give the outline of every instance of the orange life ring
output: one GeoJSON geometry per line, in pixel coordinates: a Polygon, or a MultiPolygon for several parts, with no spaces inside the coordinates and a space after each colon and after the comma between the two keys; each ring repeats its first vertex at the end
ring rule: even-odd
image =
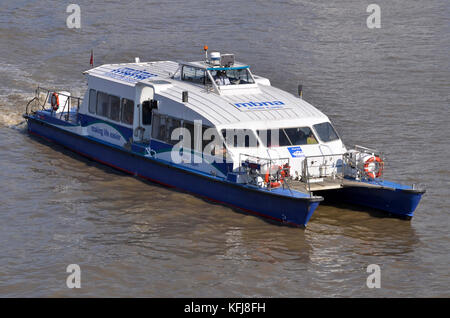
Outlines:
{"type": "MultiPolygon", "coordinates": [[[[276,188],[280,187],[283,182],[283,178],[279,181],[270,181],[270,172],[272,169],[276,169],[281,170],[281,167],[277,165],[272,165],[267,171],[265,175],[265,182],[268,186],[270,183],[270,187],[272,188],[276,188]]],[[[284,171],[281,172],[283,176],[284,177],[283,173],[284,171]]]]}
{"type": "Polygon", "coordinates": [[[271,182],[270,185],[271,188],[277,188],[281,187],[281,182],[271,182]]]}
{"type": "Polygon", "coordinates": [[[383,162],[381,158],[377,156],[373,156],[366,160],[366,161],[364,165],[364,170],[369,177],[373,179],[380,177],[382,175],[383,167],[383,162]],[[376,173],[369,171],[369,165],[374,162],[377,163],[378,167],[378,169],[376,172],[376,173]]]}
{"type": "Polygon", "coordinates": [[[54,92],[51,97],[51,104],[53,111],[57,111],[59,108],[59,95],[55,92],[54,92]]]}

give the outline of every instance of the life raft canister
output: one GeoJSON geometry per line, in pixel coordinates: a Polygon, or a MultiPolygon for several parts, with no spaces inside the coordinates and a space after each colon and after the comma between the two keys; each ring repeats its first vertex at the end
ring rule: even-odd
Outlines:
{"type": "Polygon", "coordinates": [[[57,111],[59,108],[59,95],[55,92],[54,92],[51,97],[51,104],[53,111],[57,111]]]}
{"type": "Polygon", "coordinates": [[[383,171],[383,166],[384,164],[382,160],[379,156],[373,156],[371,157],[365,161],[364,166],[364,170],[368,177],[372,178],[373,179],[380,177],[383,171]],[[374,164],[377,167],[375,168],[370,169],[371,166],[372,168],[374,164]]]}

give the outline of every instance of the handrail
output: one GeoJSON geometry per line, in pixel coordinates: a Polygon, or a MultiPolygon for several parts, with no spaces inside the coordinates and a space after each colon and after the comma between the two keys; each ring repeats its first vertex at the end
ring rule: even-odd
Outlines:
{"type": "Polygon", "coordinates": [[[33,113],[32,108],[30,111],[29,108],[32,102],[37,102],[38,106],[44,110],[49,102],[49,98],[51,94],[56,93],[60,96],[66,97],[66,99],[63,106],[62,105],[62,110],[59,115],[59,119],[62,119],[64,114],[64,120],[69,121],[70,112],[71,108],[70,106],[75,100],[76,106],[76,114],[80,113],[79,112],[80,106],[83,100],[83,98],[70,95],[59,91],[55,89],[50,89],[38,86],[35,92],[35,97],[27,103],[26,110],[26,114],[33,113]],[[44,92],[46,96],[43,101],[41,106],[41,96],[44,92]]]}
{"type": "Polygon", "coordinates": [[[314,155],[305,157],[303,161],[302,176],[301,181],[305,183],[308,192],[312,197],[311,186],[312,180],[315,179],[332,178],[333,180],[340,179],[344,178],[344,168],[345,162],[344,160],[345,154],[342,153],[340,154],[314,155]],[[316,168],[318,171],[318,175],[314,175],[310,170],[316,168]],[[331,162],[329,163],[325,160],[327,157],[331,157],[331,162]],[[314,162],[318,161],[320,163],[314,166],[314,162]],[[322,158],[322,162],[315,159],[322,158]],[[331,173],[327,172],[330,167],[331,173]],[[337,169],[341,168],[340,173],[337,169]],[[341,159],[341,163],[337,162],[341,159]],[[311,162],[310,166],[307,162],[311,162]]]}
{"type": "MultiPolygon", "coordinates": [[[[344,178],[349,176],[358,180],[382,180],[383,175],[384,159],[382,153],[376,150],[360,146],[356,146],[344,153],[324,154],[307,156],[301,161],[302,167],[297,167],[302,172],[298,177],[298,182],[302,183],[305,191],[312,197],[314,189],[332,188],[344,185],[344,178]],[[378,167],[368,168],[368,164],[371,164],[375,160],[367,161],[374,156],[378,156],[382,159],[378,167]],[[370,174],[372,170],[377,172],[375,178],[370,174]],[[319,186],[315,186],[316,182],[319,186]]],[[[283,188],[291,189],[290,181],[294,180],[292,176],[287,177],[287,174],[283,173],[285,163],[290,167],[290,158],[277,158],[263,157],[241,153],[239,156],[239,173],[247,174],[250,178],[245,182],[265,187],[270,190],[272,187],[272,182],[278,182],[284,180],[282,183],[283,188]],[[270,174],[270,181],[267,180],[267,174],[270,174]],[[275,165],[278,169],[269,169],[275,165]]],[[[293,182],[292,186],[295,190],[297,185],[293,182]]],[[[375,163],[378,164],[378,159],[375,163]]]]}
{"type": "Polygon", "coordinates": [[[70,95],[62,93],[55,89],[50,89],[38,86],[37,90],[40,91],[54,92],[58,94],[59,95],[67,97],[69,97],[82,100],[84,98],[78,97],[74,97],[70,95]]]}
{"type": "Polygon", "coordinates": [[[26,115],[30,114],[29,113],[28,109],[30,104],[34,101],[38,100],[36,96],[28,102],[26,106],[26,115]]]}
{"type": "MultiPolygon", "coordinates": [[[[253,176],[262,176],[261,169],[264,165],[268,171],[264,175],[268,173],[271,177],[276,177],[276,181],[285,180],[287,179],[281,175],[281,171],[286,171],[289,169],[284,166],[290,166],[290,158],[279,158],[275,159],[256,156],[257,155],[252,155],[241,153],[239,155],[239,171],[240,175],[243,172],[242,169],[246,168],[246,172],[249,176],[253,169],[254,171],[253,176]],[[277,165],[282,168],[273,173],[271,171],[271,167],[277,165]],[[242,165],[246,162],[249,164],[246,166],[242,165]],[[253,163],[248,160],[252,160],[253,158],[253,163]],[[241,158],[246,157],[244,160],[241,158]],[[279,164],[280,161],[283,164],[279,164]],[[251,165],[255,165],[252,168],[251,165]]],[[[271,180],[267,183],[267,187],[270,191],[272,189],[271,180]]],[[[288,184],[288,189],[292,192],[288,184]]]]}
{"type": "Polygon", "coordinates": [[[358,145],[354,145],[354,150],[361,151],[365,153],[369,153],[373,155],[379,154],[377,155],[382,155],[383,153],[375,149],[373,149],[366,147],[358,145]]]}
{"type": "MultiPolygon", "coordinates": [[[[366,147],[358,145],[354,145],[352,149],[351,150],[347,152],[347,156],[351,156],[348,154],[352,153],[352,150],[360,153],[365,154],[371,156],[379,157],[381,160],[381,175],[376,179],[382,179],[383,174],[385,165],[385,157],[384,153],[375,149],[373,149],[366,147]]],[[[363,179],[367,179],[368,177],[366,173],[364,172],[364,168],[357,165],[354,167],[359,173],[363,179]]],[[[348,157],[344,158],[348,161],[349,159],[348,157]]]]}
{"type": "Polygon", "coordinates": [[[315,182],[333,182],[341,180],[346,176],[349,176],[366,180],[378,180],[382,179],[384,157],[382,152],[365,147],[356,145],[354,148],[345,153],[308,156],[303,160],[302,175],[301,182],[305,183],[306,190],[311,194],[311,183],[315,182]],[[367,158],[367,156],[379,156],[381,159],[382,165],[379,171],[380,175],[373,179],[368,174],[365,169],[365,162],[362,161],[363,158],[367,158]],[[356,157],[351,155],[356,152],[356,157]]]}

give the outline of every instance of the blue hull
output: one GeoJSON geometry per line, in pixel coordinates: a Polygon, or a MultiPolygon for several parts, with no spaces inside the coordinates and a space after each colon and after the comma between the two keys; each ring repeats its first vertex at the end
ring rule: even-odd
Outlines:
{"type": "Polygon", "coordinates": [[[241,185],[218,178],[193,172],[159,160],[146,157],[121,148],[107,145],[92,138],[84,137],[64,130],[47,123],[32,116],[26,116],[29,132],[61,145],[81,155],[133,175],[170,187],[176,188],[214,201],[234,207],[253,214],[294,226],[306,226],[315,209],[323,199],[322,197],[311,197],[299,192],[293,191],[293,195],[287,190],[280,189],[268,190],[241,185]]]}
{"type": "Polygon", "coordinates": [[[390,186],[396,185],[395,189],[379,189],[367,187],[351,187],[326,191],[322,193],[326,200],[330,200],[363,206],[383,211],[395,216],[402,217],[408,219],[412,218],[424,192],[424,190],[417,190],[397,184],[389,183],[390,186]]]}

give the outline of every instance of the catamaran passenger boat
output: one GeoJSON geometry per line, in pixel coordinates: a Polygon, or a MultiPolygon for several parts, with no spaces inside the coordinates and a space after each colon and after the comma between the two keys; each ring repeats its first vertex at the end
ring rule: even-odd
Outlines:
{"type": "Polygon", "coordinates": [[[171,187],[260,216],[295,226],[305,226],[322,199],[335,198],[340,201],[377,209],[396,216],[411,218],[425,190],[418,187],[399,184],[383,179],[384,157],[380,151],[360,146],[346,147],[326,115],[298,96],[271,86],[269,79],[252,74],[249,66],[235,61],[233,54],[208,53],[205,47],[205,56],[195,62],[179,62],[169,61],[141,62],[137,57],[134,63],[103,65],[86,71],[88,88],[83,98],[72,96],[70,92],[38,87],[35,98],[28,103],[24,116],[30,133],[59,144],[86,157],[130,174],[171,187]]]}

